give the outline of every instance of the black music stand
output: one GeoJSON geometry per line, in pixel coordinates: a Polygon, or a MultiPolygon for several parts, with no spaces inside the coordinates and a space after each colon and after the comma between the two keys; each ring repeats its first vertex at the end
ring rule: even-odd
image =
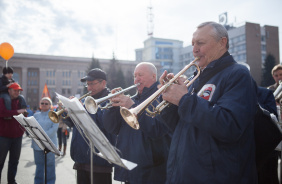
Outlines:
{"type": "Polygon", "coordinates": [[[44,156],[45,178],[45,184],[47,183],[47,153],[52,152],[57,155],[60,156],[60,152],[56,147],[40,125],[33,116],[31,117],[24,117],[23,114],[21,114],[13,117],[22,125],[29,134],[28,138],[29,137],[32,138],[39,147],[41,149],[44,151],[44,156]]]}
{"type": "MultiPolygon", "coordinates": [[[[59,99],[68,110],[68,114],[73,121],[74,124],[77,128],[81,135],[89,141],[89,146],[92,152],[102,158],[106,160],[110,163],[116,164],[128,170],[131,170],[137,166],[137,164],[126,160],[121,158],[117,153],[115,147],[113,147],[109,141],[90,116],[81,103],[77,98],[69,99],[56,93],[56,94],[59,99]],[[96,147],[100,152],[97,153],[95,150],[96,147]]],[[[92,164],[91,164],[91,184],[93,180],[92,164]]],[[[90,159],[93,164],[93,157],[92,159],[93,154],[90,154],[91,158],[90,159]]]]}

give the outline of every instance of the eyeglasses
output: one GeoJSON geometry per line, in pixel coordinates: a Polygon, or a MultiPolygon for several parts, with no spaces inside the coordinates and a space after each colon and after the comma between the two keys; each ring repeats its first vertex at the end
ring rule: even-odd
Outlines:
{"type": "Polygon", "coordinates": [[[41,105],[49,105],[49,103],[43,103],[42,101],[41,105]]]}
{"type": "Polygon", "coordinates": [[[97,84],[102,82],[103,81],[99,81],[95,83],[88,83],[84,86],[86,87],[91,86],[95,86],[97,84]]]}

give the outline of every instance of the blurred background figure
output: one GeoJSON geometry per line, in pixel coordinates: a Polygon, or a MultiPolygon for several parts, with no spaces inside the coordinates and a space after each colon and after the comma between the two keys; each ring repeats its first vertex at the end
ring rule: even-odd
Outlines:
{"type": "MultiPolygon", "coordinates": [[[[59,147],[59,151],[61,151],[62,149],[62,144],[64,145],[63,150],[62,155],[65,156],[66,152],[67,145],[67,141],[66,141],[68,133],[67,126],[64,122],[63,120],[62,113],[59,117],[59,126],[57,131],[58,143],[59,147]]],[[[58,111],[60,110],[63,109],[62,103],[60,102],[58,102],[58,108],[55,110],[58,111]]]]}
{"type": "MultiPolygon", "coordinates": [[[[47,97],[43,97],[40,102],[40,107],[41,111],[34,114],[34,118],[35,118],[54,144],[56,147],[57,145],[57,130],[59,125],[57,123],[53,123],[50,119],[48,115],[52,105],[52,103],[51,99],[47,97]]],[[[36,168],[34,180],[34,184],[40,184],[44,183],[44,170],[45,162],[44,151],[40,149],[36,143],[32,140],[32,145],[31,145],[34,151],[34,157],[36,168]]],[[[55,154],[51,152],[50,151],[47,155],[47,183],[50,184],[55,184],[56,177],[55,166],[55,154]]]]}
{"type": "MultiPolygon", "coordinates": [[[[8,90],[9,86],[13,85],[15,81],[14,80],[12,77],[13,77],[13,69],[10,67],[4,67],[3,70],[3,74],[1,78],[0,79],[0,97],[4,99],[5,105],[7,109],[7,110],[11,110],[11,98],[8,92],[8,90]]],[[[21,95],[19,95],[18,98],[20,102],[21,106],[21,108],[26,108],[27,106],[26,102],[23,96],[21,95]]]]}
{"type": "Polygon", "coordinates": [[[32,110],[31,110],[29,105],[28,104],[26,110],[28,114],[27,113],[27,117],[33,116],[33,114],[34,114],[32,110]]]}
{"type": "Polygon", "coordinates": [[[279,81],[281,81],[282,79],[282,65],[278,64],[279,65],[274,66],[272,70],[272,74],[274,81],[275,79],[275,84],[272,85],[267,88],[271,90],[274,92],[279,85],[279,81]]]}
{"type": "Polygon", "coordinates": [[[22,113],[26,112],[26,110],[21,108],[19,97],[20,93],[23,89],[16,83],[14,83],[8,87],[9,98],[11,98],[11,109],[9,110],[6,108],[5,103],[3,98],[0,98],[0,184],[1,182],[1,176],[2,170],[8,153],[9,151],[9,156],[8,173],[7,180],[9,184],[17,184],[15,179],[21,151],[22,143],[22,137],[24,130],[19,124],[16,119],[13,118],[14,115],[18,115],[22,113]]]}

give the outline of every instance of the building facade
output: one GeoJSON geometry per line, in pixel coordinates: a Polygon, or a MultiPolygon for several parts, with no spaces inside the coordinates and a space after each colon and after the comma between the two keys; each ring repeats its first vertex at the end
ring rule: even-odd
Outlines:
{"type": "Polygon", "coordinates": [[[136,57],[136,61],[142,61],[151,62],[158,65],[158,63],[161,67],[160,73],[161,71],[161,73],[165,70],[167,70],[171,72],[179,71],[179,67],[177,63],[179,63],[179,58],[180,52],[183,47],[183,43],[182,41],[169,39],[151,37],[144,41],[144,48],[136,49],[135,52],[136,57]]]}
{"type": "MultiPolygon", "coordinates": [[[[67,97],[76,95],[78,96],[83,95],[84,89],[84,84],[80,82],[80,79],[85,76],[88,69],[93,58],[68,57],[60,56],[37,55],[29,54],[23,54],[15,53],[13,57],[9,60],[8,65],[14,69],[14,73],[13,77],[15,81],[19,83],[23,89],[22,95],[24,96],[28,105],[32,108],[39,106],[39,101],[41,98],[42,92],[45,84],[47,84],[48,89],[53,102],[56,104],[57,100],[56,97],[55,92],[67,97]]],[[[125,77],[132,78],[132,85],[133,83],[133,75],[134,69],[138,62],[136,61],[118,60],[119,64],[123,67],[120,67],[125,77]]],[[[105,59],[98,59],[103,70],[106,71],[109,69],[111,60],[105,59]]],[[[3,67],[5,67],[5,62],[1,57],[0,62],[0,70],[2,71],[3,67]]]]}

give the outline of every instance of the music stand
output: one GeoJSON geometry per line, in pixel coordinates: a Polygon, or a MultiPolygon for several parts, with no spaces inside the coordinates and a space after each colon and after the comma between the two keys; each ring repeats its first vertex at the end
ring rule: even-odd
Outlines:
{"type": "MultiPolygon", "coordinates": [[[[90,148],[93,153],[106,160],[110,163],[113,163],[118,165],[128,170],[131,170],[137,166],[137,164],[126,160],[121,158],[120,157],[116,152],[116,148],[112,146],[108,139],[106,137],[100,130],[99,128],[90,116],[81,103],[77,98],[69,99],[56,93],[57,96],[59,100],[63,103],[64,107],[68,110],[68,114],[77,128],[80,132],[82,134],[84,134],[87,139],[88,139],[90,148]],[[94,146],[100,151],[99,153],[95,152],[94,146]]],[[[91,172],[91,176],[93,174],[92,170],[91,172]]]]}
{"type": "Polygon", "coordinates": [[[45,184],[47,183],[47,153],[52,152],[57,155],[60,156],[60,152],[59,151],[40,125],[37,121],[33,116],[29,117],[24,117],[23,114],[20,114],[16,116],[13,116],[25,129],[29,134],[28,138],[29,137],[32,138],[39,147],[41,149],[44,151],[44,155],[45,173],[45,184]]]}

